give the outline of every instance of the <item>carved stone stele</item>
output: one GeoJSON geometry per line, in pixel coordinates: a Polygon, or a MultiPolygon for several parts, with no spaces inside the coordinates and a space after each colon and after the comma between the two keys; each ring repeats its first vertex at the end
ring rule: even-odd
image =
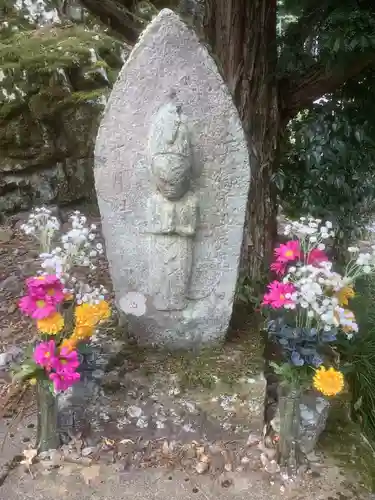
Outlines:
{"type": "Polygon", "coordinates": [[[192,173],[192,158],[188,127],[181,113],[181,108],[172,102],[167,102],[160,109],[151,123],[149,142],[149,147],[151,170],[157,192],[150,197],[148,204],[148,211],[150,238],[149,261],[149,283],[154,305],[157,310],[171,311],[184,309],[188,304],[188,295],[193,261],[194,237],[197,225],[198,202],[194,194],[188,192],[192,173]]]}
{"type": "Polygon", "coordinates": [[[170,347],[189,347],[224,338],[229,324],[238,270],[250,176],[247,147],[239,118],[231,97],[209,53],[177,15],[164,9],[148,26],[122,69],[108,102],[99,131],[95,151],[95,179],[103,230],[117,304],[127,311],[130,332],[142,343],[166,344],[170,347]],[[141,298],[139,307],[134,302],[133,297],[141,298]],[[132,297],[131,309],[127,308],[128,297],[132,297]]]}

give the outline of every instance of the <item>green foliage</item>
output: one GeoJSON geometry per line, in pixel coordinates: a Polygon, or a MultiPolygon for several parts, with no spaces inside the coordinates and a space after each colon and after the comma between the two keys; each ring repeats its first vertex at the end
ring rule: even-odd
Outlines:
{"type": "Polygon", "coordinates": [[[240,276],[237,282],[237,286],[235,296],[236,301],[239,301],[247,305],[251,305],[255,309],[259,309],[261,304],[262,296],[258,294],[260,289],[261,290],[264,288],[266,280],[260,284],[253,284],[248,276],[240,276]]]}
{"type": "Polygon", "coordinates": [[[310,387],[311,387],[311,383],[313,371],[310,366],[306,365],[299,367],[294,366],[289,363],[277,364],[271,361],[270,365],[274,370],[275,374],[279,376],[281,383],[292,388],[294,388],[301,391],[310,387]]]}
{"type": "MultiPolygon", "coordinates": [[[[364,227],[374,218],[375,206],[374,178],[375,172],[375,71],[371,68],[355,78],[350,79],[342,86],[332,84],[334,91],[305,109],[290,123],[284,138],[280,168],[273,178],[280,192],[280,201],[287,215],[294,216],[310,214],[316,217],[332,220],[340,231],[337,246],[345,245],[361,236],[364,227]]],[[[321,73],[323,78],[334,79],[341,74],[350,73],[352,66],[374,54],[375,45],[375,9],[370,2],[327,0],[319,2],[284,0],[280,2],[280,43],[279,72],[280,78],[289,78],[297,82],[299,77],[308,73],[313,81],[321,73]]]]}
{"type": "Polygon", "coordinates": [[[352,415],[354,419],[360,422],[363,429],[370,440],[375,443],[375,312],[374,308],[375,298],[375,282],[373,278],[369,278],[358,285],[358,296],[353,301],[353,308],[360,328],[359,333],[350,341],[343,339],[338,343],[338,349],[340,353],[342,366],[345,371],[345,377],[349,385],[352,397],[352,415]]]}
{"type": "Polygon", "coordinates": [[[289,135],[281,168],[276,177],[284,210],[290,217],[306,214],[332,221],[339,230],[340,244],[345,245],[361,236],[363,230],[374,217],[375,211],[375,122],[373,118],[375,114],[375,73],[368,76],[367,88],[363,89],[360,85],[355,86],[354,82],[349,83],[353,99],[349,99],[347,87],[325,102],[316,104],[309,110],[304,112],[290,124],[289,135]]]}
{"type": "Polygon", "coordinates": [[[375,12],[371,5],[366,5],[355,0],[322,0],[316,3],[309,0],[282,0],[279,6],[279,23],[281,30],[279,41],[280,46],[279,69],[284,76],[290,75],[294,76],[296,72],[303,73],[318,63],[329,72],[334,65],[335,72],[339,71],[337,63],[347,66],[352,62],[358,62],[358,58],[365,57],[375,46],[375,12]]]}

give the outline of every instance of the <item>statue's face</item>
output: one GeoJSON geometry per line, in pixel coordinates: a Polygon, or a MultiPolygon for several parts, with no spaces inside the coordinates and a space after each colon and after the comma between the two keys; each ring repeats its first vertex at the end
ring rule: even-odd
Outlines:
{"type": "Polygon", "coordinates": [[[186,193],[189,188],[190,174],[190,163],[189,159],[178,155],[166,153],[155,155],[152,160],[152,171],[158,189],[165,198],[171,200],[176,200],[181,198],[186,193]]]}

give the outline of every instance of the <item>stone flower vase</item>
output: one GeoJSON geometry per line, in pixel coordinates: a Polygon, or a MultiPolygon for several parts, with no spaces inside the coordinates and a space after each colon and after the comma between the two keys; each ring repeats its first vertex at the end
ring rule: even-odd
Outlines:
{"type": "Polygon", "coordinates": [[[296,387],[290,386],[286,384],[280,384],[278,394],[279,429],[278,452],[278,460],[281,467],[287,470],[288,474],[292,475],[296,475],[300,466],[305,462],[304,455],[301,449],[301,417],[300,413],[301,395],[301,390],[296,387]]]}
{"type": "Polygon", "coordinates": [[[278,449],[279,465],[287,470],[288,474],[295,475],[301,466],[308,463],[309,455],[314,452],[318,440],[325,428],[330,407],[330,402],[325,398],[313,391],[291,386],[286,384],[280,384],[278,391],[278,431],[279,436],[278,449]]]}
{"type": "Polygon", "coordinates": [[[57,398],[51,392],[49,383],[45,380],[38,380],[36,387],[37,409],[37,441],[36,446],[38,453],[47,451],[51,449],[58,449],[60,442],[58,428],[58,403],[57,398]]]}

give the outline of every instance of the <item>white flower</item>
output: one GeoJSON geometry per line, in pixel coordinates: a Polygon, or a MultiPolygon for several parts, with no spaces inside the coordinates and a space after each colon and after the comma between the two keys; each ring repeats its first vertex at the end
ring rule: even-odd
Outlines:
{"type": "Polygon", "coordinates": [[[359,252],[359,248],[357,247],[349,247],[348,250],[349,253],[355,253],[359,252]]]}
{"type": "Polygon", "coordinates": [[[311,243],[315,243],[317,241],[317,237],[315,236],[310,236],[309,240],[311,243]]]}
{"type": "Polygon", "coordinates": [[[331,222],[330,221],[326,221],[326,222],[325,224],[328,229],[332,229],[333,226],[331,222]]]}
{"type": "Polygon", "coordinates": [[[314,312],[311,310],[307,312],[307,316],[310,318],[314,317],[314,312]]]}
{"type": "Polygon", "coordinates": [[[324,245],[326,244],[320,243],[317,248],[322,251],[325,250],[326,246],[324,245]]]}
{"type": "Polygon", "coordinates": [[[371,272],[371,267],[367,265],[366,264],[363,268],[363,272],[366,274],[370,274],[371,272]]]}
{"type": "Polygon", "coordinates": [[[371,259],[371,255],[368,253],[360,253],[357,258],[356,263],[361,266],[368,266],[369,263],[371,259]]]}
{"type": "Polygon", "coordinates": [[[147,307],[146,306],[146,297],[142,293],[134,292],[128,292],[125,296],[120,299],[119,302],[120,307],[126,314],[133,315],[138,317],[143,316],[146,312],[147,307]]]}

